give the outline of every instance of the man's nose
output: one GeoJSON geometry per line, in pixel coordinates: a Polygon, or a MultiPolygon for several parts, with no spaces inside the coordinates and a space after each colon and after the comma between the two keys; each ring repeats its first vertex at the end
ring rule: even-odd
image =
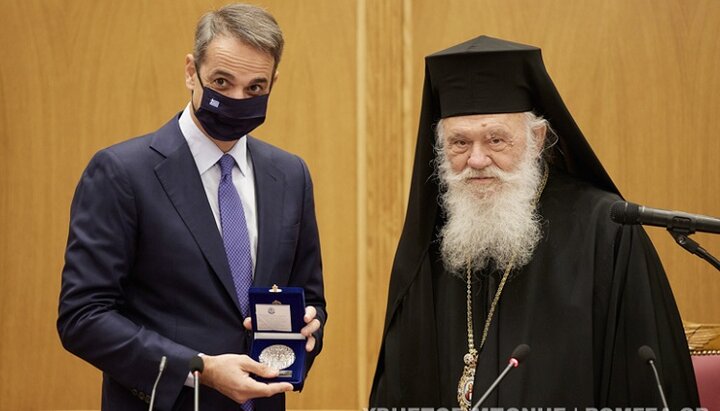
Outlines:
{"type": "Polygon", "coordinates": [[[469,157],[467,163],[468,166],[474,169],[483,169],[488,166],[492,164],[492,160],[490,156],[486,153],[482,145],[476,142],[472,146],[469,157]]]}

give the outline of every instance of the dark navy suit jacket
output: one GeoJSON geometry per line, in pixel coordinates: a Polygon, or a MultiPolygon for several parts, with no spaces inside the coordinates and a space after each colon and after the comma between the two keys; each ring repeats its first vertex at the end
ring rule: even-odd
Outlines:
{"type": "MultiPolygon", "coordinates": [[[[192,410],[192,390],[184,386],[190,358],[198,354],[248,353],[251,334],[245,330],[222,240],[205,193],[197,167],[175,117],[156,132],[124,142],[98,152],[83,173],[72,203],[69,236],[63,271],[59,310],[58,329],[64,347],[103,371],[102,410],[146,410],[161,356],[167,356],[168,363],[158,387],[155,405],[157,410],[192,410]]],[[[320,250],[311,179],[306,165],[300,158],[248,136],[248,148],[254,168],[258,219],[258,243],[254,286],[299,286],[305,289],[306,303],[316,307],[321,325],[326,323],[320,250]]],[[[239,406],[214,390],[201,386],[202,407],[207,410],[238,410],[239,406]]],[[[255,401],[256,409],[284,409],[284,394],[255,401]]],[[[322,328],[316,335],[316,349],[307,356],[306,373],[322,346],[322,328]]]]}

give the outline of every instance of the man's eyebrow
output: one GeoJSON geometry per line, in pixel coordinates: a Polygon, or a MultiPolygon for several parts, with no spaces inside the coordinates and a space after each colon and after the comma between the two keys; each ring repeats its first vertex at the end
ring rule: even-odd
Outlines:
{"type": "Polygon", "coordinates": [[[250,81],[249,84],[253,85],[256,84],[266,84],[268,83],[268,79],[264,77],[257,77],[250,81]]]}
{"type": "Polygon", "coordinates": [[[221,69],[216,69],[209,74],[210,77],[219,76],[226,77],[230,79],[235,79],[235,78],[234,74],[228,71],[221,69]]]}

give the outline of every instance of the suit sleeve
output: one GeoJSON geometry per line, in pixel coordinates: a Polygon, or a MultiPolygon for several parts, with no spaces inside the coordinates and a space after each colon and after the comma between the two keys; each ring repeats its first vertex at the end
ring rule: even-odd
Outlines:
{"type": "Polygon", "coordinates": [[[161,356],[167,356],[168,361],[156,398],[157,409],[171,409],[180,392],[188,372],[188,360],[198,352],[187,347],[177,344],[153,331],[135,323],[122,314],[126,296],[124,286],[130,279],[136,251],[137,211],[131,185],[120,160],[111,151],[105,150],[98,153],[91,161],[83,174],[76,190],[71,209],[69,234],[62,279],[57,326],[62,343],[66,349],[97,367],[116,382],[143,400],[151,392],[161,356]]]}
{"type": "Polygon", "coordinates": [[[316,339],[316,345],[306,358],[306,375],[311,367],[316,356],[321,352],[323,344],[323,332],[327,319],[326,303],[324,295],[320,244],[315,209],[313,189],[313,184],[307,166],[302,159],[299,159],[302,169],[304,181],[304,186],[302,212],[298,245],[296,251],[295,261],[290,281],[291,285],[302,286],[305,291],[306,304],[315,307],[317,311],[317,319],[321,322],[321,327],[314,335],[316,339]]]}

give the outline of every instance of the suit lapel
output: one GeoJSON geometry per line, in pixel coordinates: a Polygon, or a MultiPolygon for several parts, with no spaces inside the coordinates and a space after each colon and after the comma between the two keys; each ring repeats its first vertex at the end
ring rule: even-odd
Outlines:
{"type": "Polygon", "coordinates": [[[275,256],[278,250],[283,208],[284,187],[285,181],[282,173],[278,170],[273,162],[272,154],[267,145],[251,137],[248,137],[248,148],[253,164],[257,199],[258,231],[258,241],[257,258],[253,285],[270,285],[274,277],[274,266],[275,256]]]}
{"type": "Polygon", "coordinates": [[[167,157],[156,165],[155,172],[164,190],[195,240],[206,259],[232,299],[239,313],[240,308],[221,236],[219,232],[209,204],[207,200],[200,176],[191,152],[181,132],[176,117],[157,132],[150,147],[167,157]]]}

